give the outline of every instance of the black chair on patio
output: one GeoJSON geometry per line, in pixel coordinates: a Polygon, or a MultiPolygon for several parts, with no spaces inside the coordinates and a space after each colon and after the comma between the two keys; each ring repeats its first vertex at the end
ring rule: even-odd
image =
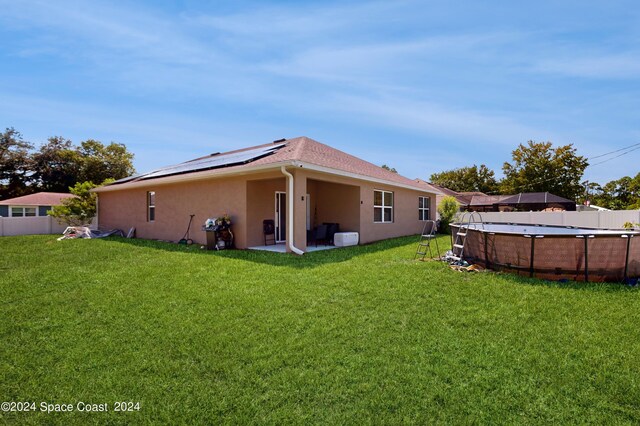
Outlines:
{"type": "Polygon", "coordinates": [[[328,226],[323,224],[324,225],[319,225],[314,229],[314,233],[313,233],[315,245],[317,248],[318,244],[318,241],[323,241],[326,245],[328,241],[327,239],[328,237],[328,226]]]}
{"type": "Polygon", "coordinates": [[[339,223],[326,223],[326,222],[322,224],[327,226],[327,236],[326,238],[329,244],[334,244],[334,236],[337,232],[341,232],[340,231],[339,223]]]}
{"type": "Polygon", "coordinates": [[[269,245],[268,240],[273,245],[277,244],[276,243],[275,234],[275,224],[274,220],[264,220],[263,223],[263,228],[264,240],[265,246],[269,245]]]}

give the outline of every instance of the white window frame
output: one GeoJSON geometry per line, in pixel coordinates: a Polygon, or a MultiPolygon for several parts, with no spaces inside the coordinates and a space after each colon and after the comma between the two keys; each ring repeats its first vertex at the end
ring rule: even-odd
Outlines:
{"type": "Polygon", "coordinates": [[[373,204],[374,212],[373,223],[394,223],[394,201],[395,197],[393,192],[384,190],[374,189],[374,195],[373,204]],[[381,192],[381,205],[375,204],[376,192],[381,192]],[[381,213],[381,220],[377,221],[375,218],[377,209],[380,209],[381,213]],[[385,220],[385,211],[389,209],[391,220],[385,220]],[[385,201],[387,200],[387,197],[391,197],[391,205],[389,206],[385,205],[385,201]]]}
{"type": "Polygon", "coordinates": [[[418,211],[419,215],[418,216],[420,221],[425,221],[430,220],[430,197],[423,196],[419,196],[418,199],[418,211]],[[422,201],[422,206],[424,207],[420,207],[420,201],[422,201]]]}
{"type": "Polygon", "coordinates": [[[9,206],[9,217],[38,217],[39,210],[38,206],[9,206]],[[22,215],[16,216],[13,215],[13,209],[22,209],[22,215]],[[35,211],[35,215],[31,216],[27,216],[26,213],[26,209],[34,209],[35,211]]]}
{"type": "Polygon", "coordinates": [[[156,192],[154,191],[147,191],[146,196],[147,194],[147,222],[154,222],[155,220],[155,215],[156,205],[155,200],[156,192]],[[154,199],[153,203],[152,205],[151,200],[152,194],[154,199]],[[153,219],[151,213],[153,210],[153,219]]]}

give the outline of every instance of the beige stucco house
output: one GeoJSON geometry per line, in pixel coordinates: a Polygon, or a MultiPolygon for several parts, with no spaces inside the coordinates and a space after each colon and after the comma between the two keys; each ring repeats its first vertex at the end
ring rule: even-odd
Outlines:
{"type": "Polygon", "coordinates": [[[264,244],[263,221],[269,218],[275,222],[275,236],[278,243],[286,244],[288,251],[303,253],[307,248],[309,230],[321,223],[339,223],[341,231],[358,231],[361,244],[388,238],[419,233],[425,220],[435,218],[435,198],[438,191],[430,185],[414,181],[306,137],[299,137],[224,153],[218,153],[122,180],[95,190],[98,194],[98,221],[101,228],[135,229],[139,238],[177,241],[182,237],[191,214],[195,215],[190,237],[199,243],[205,242],[205,232],[200,229],[206,218],[231,215],[236,248],[247,248],[264,244]]]}

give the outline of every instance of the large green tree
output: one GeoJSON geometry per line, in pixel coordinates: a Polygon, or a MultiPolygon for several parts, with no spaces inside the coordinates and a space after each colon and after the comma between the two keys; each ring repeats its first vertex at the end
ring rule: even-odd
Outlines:
{"type": "Polygon", "coordinates": [[[21,134],[13,128],[6,128],[4,132],[0,133],[0,199],[6,199],[26,194],[31,192],[29,185],[32,178],[32,162],[29,152],[34,146],[23,139],[21,134]]]}
{"type": "Polygon", "coordinates": [[[120,179],[132,175],[135,171],[133,164],[133,154],[127,151],[125,145],[113,142],[105,146],[101,142],[90,139],[81,143],[78,152],[82,162],[78,181],[104,182],[107,179],[120,179]]]}
{"type": "Polygon", "coordinates": [[[575,200],[580,204],[584,204],[587,200],[592,204],[604,207],[598,202],[601,202],[603,198],[603,189],[601,185],[596,182],[592,182],[586,181],[584,187],[584,193],[575,200]]]}
{"type": "Polygon", "coordinates": [[[529,141],[526,145],[520,144],[517,149],[512,152],[512,162],[505,162],[503,166],[504,178],[501,182],[500,188],[502,193],[536,192],[549,192],[573,200],[584,193],[584,187],[581,182],[584,171],[588,164],[585,158],[576,154],[576,150],[572,144],[561,146],[554,148],[551,142],[539,142],[529,141]]]}
{"type": "Polygon", "coordinates": [[[468,167],[464,167],[432,174],[430,177],[431,182],[449,189],[460,192],[467,192],[478,191],[486,193],[491,193],[496,191],[498,187],[494,172],[482,163],[479,167],[475,165],[468,167]]]}
{"type": "Polygon", "coordinates": [[[48,211],[49,215],[57,219],[58,222],[69,226],[88,226],[95,216],[97,211],[96,194],[89,191],[97,186],[91,182],[77,183],[73,186],[69,188],[70,192],[76,196],[62,200],[62,204],[58,206],[53,206],[52,210],[48,211]]]}
{"type": "Polygon", "coordinates": [[[614,210],[635,209],[640,209],[640,172],[634,177],[625,176],[619,179],[610,181],[603,186],[596,184],[592,184],[588,185],[588,197],[592,204],[614,210]]]}
{"type": "Polygon", "coordinates": [[[34,183],[40,191],[59,192],[68,192],[69,188],[75,185],[79,178],[83,161],[77,149],[73,145],[71,141],[62,137],[50,137],[47,143],[42,145],[38,150],[32,154],[34,174],[34,183]]]}
{"type": "Polygon", "coordinates": [[[5,132],[0,134],[0,199],[10,198],[39,191],[66,192],[78,182],[102,182],[108,179],[120,179],[134,174],[133,156],[123,144],[112,142],[107,145],[92,139],[87,140],[76,146],[69,140],[59,136],[51,137],[35,151],[32,144],[24,141],[20,133],[12,128],[7,128],[5,132]]]}

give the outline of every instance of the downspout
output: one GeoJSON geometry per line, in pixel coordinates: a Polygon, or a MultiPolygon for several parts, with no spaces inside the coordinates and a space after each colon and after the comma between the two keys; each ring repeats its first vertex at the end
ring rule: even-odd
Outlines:
{"type": "Polygon", "coordinates": [[[286,170],[284,165],[280,167],[282,172],[287,178],[288,189],[287,192],[287,200],[288,230],[288,234],[287,243],[290,250],[294,253],[302,256],[304,252],[293,245],[294,227],[294,178],[292,174],[286,170]]]}

